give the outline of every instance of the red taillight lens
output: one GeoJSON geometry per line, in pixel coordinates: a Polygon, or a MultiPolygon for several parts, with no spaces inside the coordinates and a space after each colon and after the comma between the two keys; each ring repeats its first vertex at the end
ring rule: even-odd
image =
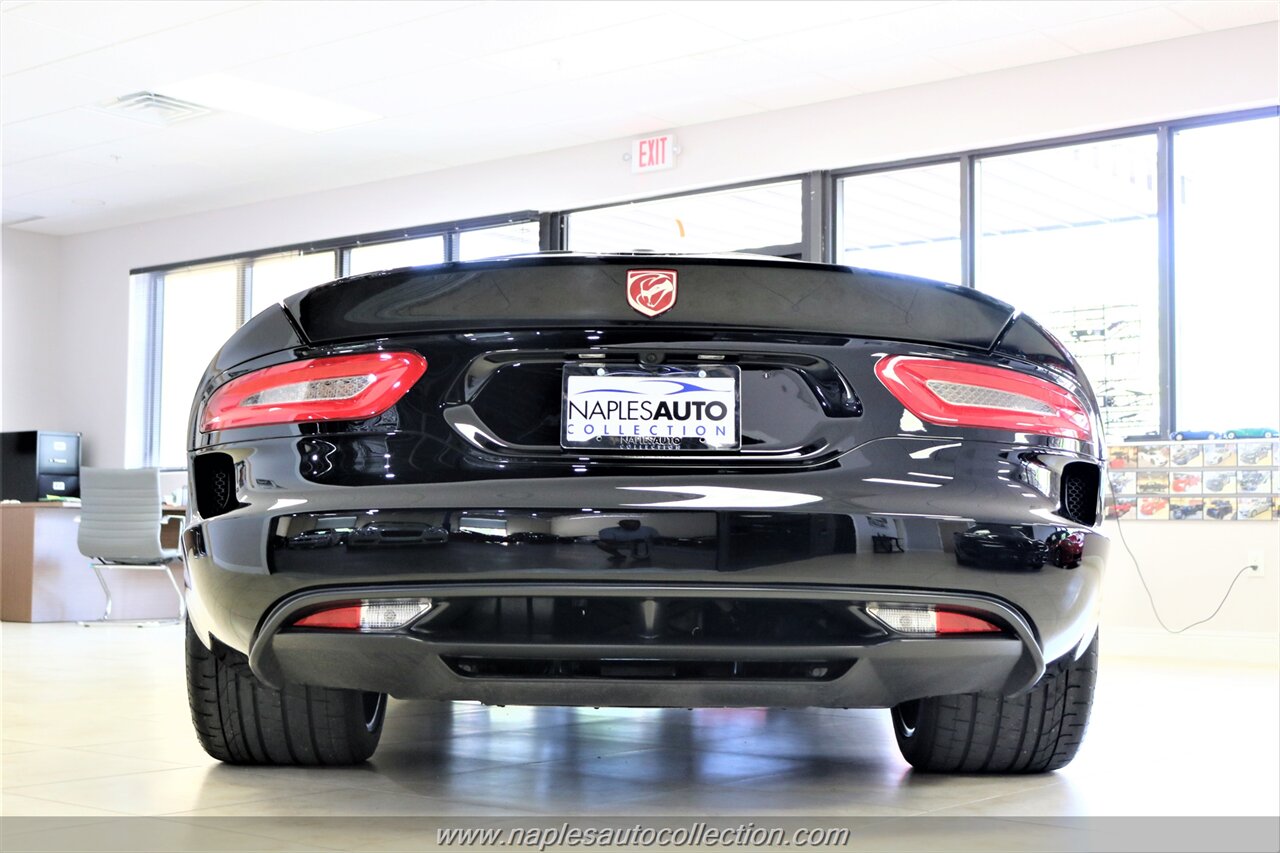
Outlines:
{"type": "Polygon", "coordinates": [[[999,633],[1001,629],[989,621],[963,613],[943,610],[938,610],[936,614],[936,621],[937,633],[942,635],[951,634],[978,633],[999,633]]]}
{"type": "Polygon", "coordinates": [[[909,356],[888,356],[876,364],[876,374],[889,391],[911,412],[923,421],[945,425],[988,428],[1089,440],[1092,432],[1089,414],[1073,394],[1052,382],[1007,369],[964,362],[909,356]]]}
{"type": "Polygon", "coordinates": [[[322,420],[357,420],[377,416],[395,404],[426,371],[427,363],[419,354],[410,352],[377,352],[303,360],[270,367],[243,375],[220,387],[206,404],[199,431],[206,432],[243,427],[322,420]]]}
{"type": "Polygon", "coordinates": [[[335,607],[318,611],[304,617],[294,622],[294,627],[302,627],[344,630],[359,630],[361,626],[361,605],[357,603],[352,605],[335,607]]]}

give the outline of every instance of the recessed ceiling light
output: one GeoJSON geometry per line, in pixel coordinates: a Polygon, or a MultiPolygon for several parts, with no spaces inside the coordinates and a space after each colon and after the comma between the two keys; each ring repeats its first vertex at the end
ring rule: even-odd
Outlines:
{"type": "Polygon", "coordinates": [[[244,115],[282,126],[309,132],[321,132],[373,121],[383,117],[374,113],[308,94],[224,74],[209,74],[164,87],[167,94],[184,100],[207,105],[219,110],[244,115]]]}

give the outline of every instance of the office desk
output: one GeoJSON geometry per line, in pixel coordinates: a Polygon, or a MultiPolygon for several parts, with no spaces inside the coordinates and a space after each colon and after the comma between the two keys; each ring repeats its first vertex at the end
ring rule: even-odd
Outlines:
{"type": "MultiPolygon", "coordinates": [[[[0,620],[30,622],[95,620],[101,616],[104,602],[102,591],[89,566],[89,560],[78,552],[77,541],[80,508],[52,502],[0,504],[0,620]]],[[[114,602],[112,617],[125,620],[176,618],[177,606],[171,586],[158,572],[120,571],[109,574],[114,602]]],[[[162,526],[162,545],[167,548],[177,548],[177,524],[171,523],[162,526]]],[[[181,564],[171,567],[179,584],[183,584],[181,564]]],[[[165,507],[165,514],[181,514],[186,508],[165,507]]]]}

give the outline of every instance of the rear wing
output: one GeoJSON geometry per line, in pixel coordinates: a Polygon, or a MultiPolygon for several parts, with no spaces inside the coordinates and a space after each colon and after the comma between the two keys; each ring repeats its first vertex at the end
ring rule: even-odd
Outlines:
{"type": "Polygon", "coordinates": [[[545,255],[404,269],[343,279],[291,297],[284,304],[312,344],[372,339],[408,333],[452,331],[478,332],[520,328],[590,328],[594,325],[779,331],[905,341],[990,351],[1015,315],[1013,307],[972,289],[903,276],[827,265],[750,257],[545,255]],[[674,300],[656,317],[630,305],[627,296],[628,271],[657,269],[673,272],[674,300]]]}

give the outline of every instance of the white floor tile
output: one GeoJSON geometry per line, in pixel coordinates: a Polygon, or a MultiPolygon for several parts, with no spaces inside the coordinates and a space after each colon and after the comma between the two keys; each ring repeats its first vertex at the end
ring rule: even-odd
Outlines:
{"type": "Polygon", "coordinates": [[[139,753],[132,756],[106,755],[75,749],[40,748],[36,750],[4,755],[0,762],[0,776],[6,789],[16,787],[107,777],[113,777],[158,770],[174,769],[182,764],[145,757],[149,753],[139,753]]]}

